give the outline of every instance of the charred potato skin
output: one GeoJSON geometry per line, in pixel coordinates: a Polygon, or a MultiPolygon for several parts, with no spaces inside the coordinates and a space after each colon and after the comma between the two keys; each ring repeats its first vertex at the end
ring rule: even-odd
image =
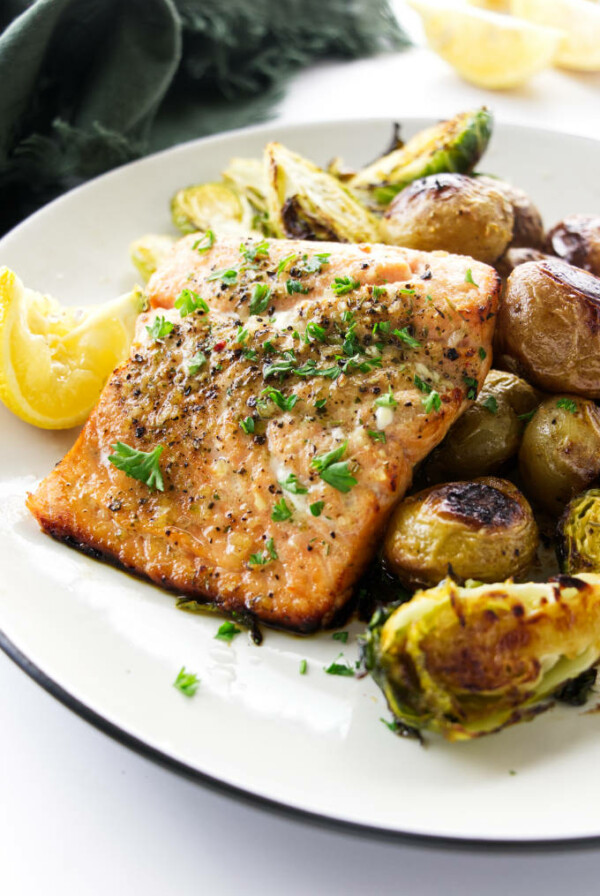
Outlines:
{"type": "Polygon", "coordinates": [[[520,417],[531,412],[541,401],[541,394],[521,378],[506,371],[490,370],[477,399],[456,422],[442,443],[430,456],[425,466],[425,476],[430,483],[470,477],[478,477],[497,472],[513,457],[518,453],[524,428],[520,417]]]}
{"type": "Polygon", "coordinates": [[[527,194],[522,190],[505,181],[484,175],[479,175],[478,181],[487,185],[501,193],[510,204],[513,210],[514,217],[513,234],[508,248],[542,249],[544,244],[544,230],[542,218],[540,213],[527,194]]]}
{"type": "Polygon", "coordinates": [[[529,498],[546,511],[557,518],[571,498],[592,484],[600,474],[600,411],[593,402],[574,395],[557,395],[546,399],[539,407],[526,428],[519,454],[519,468],[523,487],[529,498]]]}
{"type": "Polygon", "coordinates": [[[514,213],[508,200],[494,187],[480,183],[478,179],[459,174],[439,174],[416,180],[402,191],[391,203],[381,223],[383,242],[425,251],[442,250],[471,257],[486,263],[494,263],[503,253],[513,237],[514,213]]]}
{"type": "Polygon", "coordinates": [[[569,392],[590,398],[600,398],[600,279],[555,258],[520,265],[510,275],[498,315],[495,338],[495,355],[503,366],[545,391],[557,393],[569,392]]]}
{"type": "Polygon", "coordinates": [[[396,509],[391,519],[384,545],[384,555],[390,568],[407,588],[436,585],[451,570],[457,578],[493,582],[512,576],[521,576],[533,561],[538,543],[538,530],[529,503],[511,482],[493,477],[484,477],[471,481],[458,482],[431,487],[404,500],[396,509]]]}
{"type": "Polygon", "coordinates": [[[600,573],[600,489],[590,489],[572,499],[559,522],[557,530],[557,555],[562,571],[571,575],[583,572],[600,573]]]}
{"type": "Polygon", "coordinates": [[[600,216],[574,214],[567,217],[554,226],[549,232],[546,239],[546,251],[577,267],[584,269],[600,277],[600,216]]]}
{"type": "Polygon", "coordinates": [[[506,281],[514,269],[520,265],[530,262],[547,260],[550,256],[539,250],[534,248],[513,248],[509,247],[505,253],[495,265],[498,272],[503,279],[506,281]]]}

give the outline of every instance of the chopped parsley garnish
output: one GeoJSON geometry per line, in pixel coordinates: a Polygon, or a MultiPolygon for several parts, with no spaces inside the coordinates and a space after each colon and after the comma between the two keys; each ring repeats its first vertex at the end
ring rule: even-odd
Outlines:
{"type": "Polygon", "coordinates": [[[487,353],[483,347],[479,347],[478,352],[480,359],[484,361],[487,356],[487,353]]]}
{"type": "Polygon", "coordinates": [[[308,489],[300,485],[296,474],[292,473],[284,480],[278,483],[286,490],[294,494],[307,494],[308,489]]]}
{"type": "Polygon", "coordinates": [[[391,721],[387,720],[380,716],[380,721],[391,731],[396,735],[400,729],[399,724],[395,720],[391,721]]]}
{"type": "Polygon", "coordinates": [[[427,396],[422,399],[422,403],[427,414],[433,411],[438,412],[441,408],[441,404],[442,404],[440,396],[438,392],[433,389],[427,396]]]}
{"type": "Polygon", "coordinates": [[[315,457],[311,460],[311,466],[316,469],[322,479],[333,487],[343,493],[349,492],[358,482],[350,472],[348,461],[340,462],[347,448],[347,442],[344,443],[331,451],[323,455],[315,457]]]}
{"type": "Polygon", "coordinates": [[[399,288],[398,290],[398,294],[403,295],[413,296],[416,292],[414,288],[399,288]]]}
{"type": "Polygon", "coordinates": [[[309,505],[311,515],[315,517],[319,517],[324,509],[325,503],[324,501],[318,501],[309,505]]]}
{"type": "Polygon", "coordinates": [[[303,294],[307,294],[310,288],[302,284],[302,282],[296,279],[288,279],[286,282],[286,290],[289,295],[296,293],[303,294]]]}
{"type": "Polygon", "coordinates": [[[201,311],[205,313],[209,312],[209,307],[205,300],[195,292],[189,289],[183,289],[173,304],[179,312],[182,318],[196,311],[201,311]]]}
{"type": "Polygon", "coordinates": [[[239,426],[245,434],[250,434],[254,433],[255,429],[255,420],[249,416],[243,420],[239,422],[239,426]]]}
{"type": "MultiPolygon", "coordinates": [[[[340,370],[344,373],[348,373],[357,369],[363,373],[369,372],[373,368],[382,366],[382,358],[373,358],[365,359],[358,353],[346,360],[340,370]]],[[[326,373],[321,371],[321,375],[327,375],[335,378],[328,368],[326,373]]],[[[338,375],[340,369],[338,368],[338,375]]]]}
{"type": "Polygon", "coordinates": [[[392,334],[412,348],[420,348],[422,344],[409,333],[407,327],[400,329],[395,329],[392,334]]]}
{"type": "Polygon", "coordinates": [[[306,333],[309,338],[316,340],[320,342],[324,342],[326,338],[326,332],[325,328],[316,323],[311,321],[307,324],[306,329],[306,333]]]}
{"type": "Polygon", "coordinates": [[[275,353],[278,351],[277,350],[274,346],[270,340],[266,340],[263,344],[263,348],[265,352],[275,353]]]}
{"type": "Polygon", "coordinates": [[[269,398],[283,411],[291,411],[297,402],[299,398],[293,394],[286,398],[279,390],[270,387],[262,390],[261,395],[265,395],[269,398]]]}
{"type": "Polygon", "coordinates": [[[288,255],[281,259],[277,266],[276,270],[277,274],[282,273],[286,268],[288,264],[296,258],[296,252],[288,255]]]}
{"type": "Polygon", "coordinates": [[[199,680],[196,674],[186,672],[185,666],[182,666],[173,684],[173,686],[186,696],[190,697],[194,696],[198,688],[199,680]]]}
{"type": "Polygon", "coordinates": [[[492,395],[488,395],[482,403],[482,404],[489,412],[495,415],[498,411],[498,404],[497,399],[492,395]]]}
{"type": "Polygon", "coordinates": [[[309,258],[305,253],[302,257],[302,263],[297,266],[305,273],[320,273],[322,266],[329,263],[330,253],[319,253],[309,258]]]}
{"type": "Polygon", "coordinates": [[[174,324],[163,316],[156,316],[151,326],[146,326],[146,329],[150,336],[155,340],[161,340],[171,333],[174,327],[174,324]]]}
{"type": "Polygon", "coordinates": [[[474,378],[463,374],[463,379],[467,387],[467,398],[473,400],[477,398],[478,381],[474,378]]]}
{"type": "Polygon", "coordinates": [[[150,452],[141,451],[120,442],[111,445],[111,449],[114,453],[108,456],[109,462],[132,478],[144,482],[149,488],[164,491],[164,484],[159,462],[164,447],[159,445],[150,452]]]}
{"type": "Polygon", "coordinates": [[[263,374],[265,379],[271,376],[278,375],[283,378],[286,373],[294,372],[294,360],[288,356],[281,360],[275,361],[269,364],[265,365],[263,374]]]}
{"type": "Polygon", "coordinates": [[[375,324],[372,331],[374,336],[380,333],[384,335],[389,335],[391,328],[391,323],[388,321],[380,321],[375,324]]]}
{"type": "Polygon", "coordinates": [[[248,330],[239,325],[236,337],[236,341],[241,344],[244,344],[248,337],[248,330]]]}
{"type": "Polygon", "coordinates": [[[314,407],[317,409],[321,409],[325,407],[326,406],[327,398],[323,398],[316,401],[315,400],[314,407]]]}
{"type": "Polygon", "coordinates": [[[268,257],[269,253],[269,245],[268,241],[264,240],[256,244],[250,243],[247,247],[243,242],[240,246],[240,252],[247,262],[251,263],[258,260],[261,257],[268,257]]]}
{"type": "Polygon", "coordinates": [[[375,407],[384,407],[393,408],[397,407],[398,403],[395,399],[390,386],[388,393],[381,395],[375,399],[375,407]]]}
{"type": "Polygon", "coordinates": [[[271,295],[271,289],[267,284],[259,283],[254,286],[249,308],[250,315],[258,315],[265,311],[268,307],[271,295]]]}
{"type": "Polygon", "coordinates": [[[349,631],[340,631],[332,633],[332,639],[340,641],[343,643],[347,643],[349,636],[349,631]]]}
{"type": "Polygon", "coordinates": [[[300,662],[299,667],[299,673],[304,676],[307,672],[307,660],[303,658],[300,662]]]}
{"type": "Polygon", "coordinates": [[[566,410],[572,414],[577,413],[577,404],[574,400],[567,398],[559,398],[556,403],[557,408],[561,408],[566,410]]]}
{"type": "Polygon", "coordinates": [[[236,282],[238,275],[238,270],[234,268],[224,268],[216,270],[207,277],[207,281],[221,280],[224,285],[232,285],[236,282]]]}
{"type": "Polygon", "coordinates": [[[258,360],[258,356],[257,352],[253,349],[245,349],[243,353],[245,358],[246,359],[252,361],[257,361],[258,360]]]}
{"type": "Polygon", "coordinates": [[[241,631],[232,621],[226,621],[221,624],[214,638],[220,640],[221,640],[231,643],[232,639],[241,633],[241,631]]]}
{"type": "Polygon", "coordinates": [[[189,374],[194,375],[198,373],[201,368],[205,365],[207,361],[207,357],[202,351],[198,351],[191,359],[188,366],[188,370],[189,374]]]}
{"type": "Polygon", "coordinates": [[[341,315],[341,318],[344,323],[351,324],[355,323],[355,317],[352,311],[348,310],[344,310],[341,315]]]}
{"type": "Polygon", "coordinates": [[[518,419],[525,422],[529,422],[535,414],[537,410],[537,408],[535,408],[530,411],[519,415],[518,414],[518,419]]]}
{"type": "Polygon", "coordinates": [[[427,394],[432,393],[432,386],[423,380],[415,373],[413,381],[415,386],[421,391],[427,394]]]}
{"type": "Polygon", "coordinates": [[[274,505],[271,516],[272,520],[277,522],[289,520],[292,516],[292,510],[288,506],[284,498],[283,498],[274,505]]]}
{"type": "Polygon", "coordinates": [[[472,271],[469,267],[466,272],[465,277],[465,282],[469,283],[476,287],[480,286],[473,280],[472,271]]]}
{"type": "Polygon", "coordinates": [[[194,242],[192,248],[198,252],[203,253],[209,250],[214,244],[216,240],[215,233],[209,228],[205,233],[203,237],[194,242]]]}
{"type": "Polygon", "coordinates": [[[376,442],[386,443],[386,435],[384,431],[380,431],[368,430],[368,435],[376,442]]]}
{"type": "Polygon", "coordinates": [[[328,667],[324,667],[324,671],[328,674],[333,675],[353,677],[354,675],[354,670],[347,660],[343,663],[336,662],[343,657],[343,653],[339,655],[328,667]]]}
{"type": "Polygon", "coordinates": [[[386,287],[380,286],[373,286],[372,291],[372,295],[375,300],[379,299],[383,295],[387,293],[386,287]]]}
{"type": "Polygon", "coordinates": [[[360,281],[348,276],[344,277],[335,277],[333,283],[331,284],[333,292],[338,296],[346,294],[360,287],[361,285],[360,281]]]}

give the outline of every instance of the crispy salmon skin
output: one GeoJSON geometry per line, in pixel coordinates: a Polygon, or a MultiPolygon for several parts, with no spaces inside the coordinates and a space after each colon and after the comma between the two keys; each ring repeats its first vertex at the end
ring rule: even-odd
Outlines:
{"type": "Polygon", "coordinates": [[[410,485],[413,467],[441,441],[451,424],[474,397],[489,369],[499,283],[494,269],[468,258],[382,246],[269,240],[258,244],[221,241],[204,250],[193,236],[182,240],[147,286],[152,310],[141,316],[130,359],[113,374],[73,448],[27,500],[29,508],[47,533],[197,600],[283,628],[307,633],[331,622],[350,597],[352,588],[378,546],[389,512],[410,485]],[[146,453],[162,445],[163,492],[129,476],[108,460],[117,441],[146,453]],[[173,325],[157,339],[156,317],[173,325]]]}

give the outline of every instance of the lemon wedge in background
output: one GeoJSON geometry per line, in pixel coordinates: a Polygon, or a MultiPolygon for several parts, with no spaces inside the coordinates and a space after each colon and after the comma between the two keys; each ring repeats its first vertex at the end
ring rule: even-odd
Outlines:
{"type": "Polygon", "coordinates": [[[511,0],[466,0],[470,5],[497,12],[510,12],[510,8],[511,0]]]}
{"type": "Polygon", "coordinates": [[[466,80],[478,86],[493,89],[511,88],[523,84],[536,72],[552,63],[562,37],[561,31],[464,4],[456,3],[449,4],[436,0],[409,0],[410,4],[421,16],[429,45],[466,80]]]}
{"type": "Polygon", "coordinates": [[[0,398],[9,409],[26,422],[48,429],[65,429],[79,424],[84,421],[98,400],[101,390],[113,369],[127,357],[137,317],[145,302],[139,289],[105,304],[83,308],[63,307],[53,298],[25,288],[15,273],[7,268],[0,268],[0,398]]]}
{"type": "Polygon", "coordinates": [[[554,63],[567,68],[588,71],[600,71],[600,5],[594,0],[512,0],[511,10],[515,15],[534,23],[558,28],[563,31],[563,36],[554,63]]]}

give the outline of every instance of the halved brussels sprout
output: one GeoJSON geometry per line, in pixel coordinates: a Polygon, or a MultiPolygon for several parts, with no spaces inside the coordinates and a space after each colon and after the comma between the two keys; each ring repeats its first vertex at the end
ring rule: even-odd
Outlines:
{"type": "Polygon", "coordinates": [[[268,182],[267,195],[270,225],[278,236],[311,240],[330,240],[342,242],[377,242],[379,238],[378,222],[339,181],[308,160],[277,143],[269,143],[265,151],[265,162],[268,182]]]}
{"type": "Polygon", "coordinates": [[[267,202],[266,198],[267,184],[263,162],[259,159],[238,157],[232,157],[229,162],[227,167],[223,170],[222,175],[226,185],[231,187],[248,200],[257,212],[263,216],[267,216],[267,202]]]}
{"type": "Polygon", "coordinates": [[[584,574],[578,577],[559,576],[547,583],[496,584],[464,589],[448,578],[431,590],[418,592],[409,603],[378,611],[370,623],[363,646],[364,663],[383,692],[396,719],[405,726],[438,732],[451,741],[464,740],[491,733],[513,723],[530,719],[551,705],[553,696],[564,689],[564,685],[585,673],[600,661],[600,575],[584,574]]]}
{"type": "Polygon", "coordinates": [[[195,185],[179,190],[171,200],[171,212],[174,225],[184,234],[210,229],[221,234],[236,236],[245,236],[252,234],[263,235],[253,227],[254,214],[248,201],[232,188],[224,184],[215,182],[195,185]]]}
{"type": "Polygon", "coordinates": [[[495,477],[484,477],[472,481],[456,482],[432,487],[406,498],[399,504],[391,518],[384,545],[384,555],[390,569],[407,588],[435,585],[447,575],[450,568],[455,576],[464,581],[471,579],[490,582],[524,574],[534,559],[538,543],[538,530],[529,503],[512,483],[495,477]]]}
{"type": "Polygon", "coordinates": [[[130,244],[130,257],[132,262],[146,282],[166,257],[175,243],[175,239],[166,235],[148,234],[141,237],[130,244]]]}
{"type": "Polygon", "coordinates": [[[357,173],[348,184],[365,202],[382,208],[388,205],[397,193],[414,180],[433,174],[448,172],[467,173],[472,171],[487,147],[493,128],[493,115],[485,106],[477,110],[465,112],[418,133],[403,146],[380,158],[357,173]]]}
{"type": "Polygon", "coordinates": [[[557,552],[563,571],[570,574],[582,572],[600,572],[600,489],[591,489],[574,498],[568,505],[559,523],[557,552]]]}

